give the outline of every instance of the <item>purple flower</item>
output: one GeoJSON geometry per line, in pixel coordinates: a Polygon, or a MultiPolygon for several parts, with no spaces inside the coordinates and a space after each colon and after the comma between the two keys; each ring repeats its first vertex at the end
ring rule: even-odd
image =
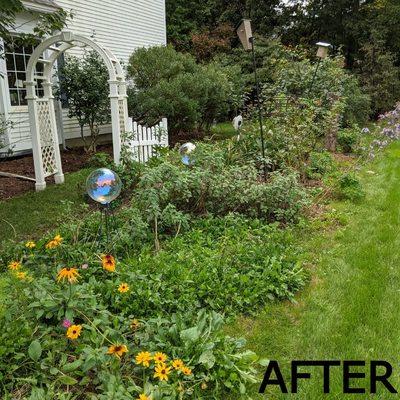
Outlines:
{"type": "Polygon", "coordinates": [[[68,328],[72,325],[72,322],[70,320],[66,319],[65,318],[62,322],[62,326],[67,329],[68,328]]]}

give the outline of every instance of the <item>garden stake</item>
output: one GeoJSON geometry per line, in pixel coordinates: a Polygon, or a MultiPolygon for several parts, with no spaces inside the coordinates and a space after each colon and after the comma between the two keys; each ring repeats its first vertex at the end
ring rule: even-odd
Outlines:
{"type": "Polygon", "coordinates": [[[256,88],[256,97],[258,109],[259,118],[260,132],[261,143],[262,155],[263,171],[264,183],[267,179],[267,169],[265,157],[265,144],[264,140],[263,119],[263,115],[262,108],[260,100],[260,92],[258,76],[257,72],[256,59],[254,44],[254,37],[251,37],[249,40],[251,44],[252,55],[253,61],[254,76],[256,88]]]}

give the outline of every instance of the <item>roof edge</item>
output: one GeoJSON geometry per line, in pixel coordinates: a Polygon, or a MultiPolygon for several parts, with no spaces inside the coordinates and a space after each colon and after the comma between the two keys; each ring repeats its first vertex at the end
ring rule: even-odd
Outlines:
{"type": "Polygon", "coordinates": [[[22,2],[25,8],[31,11],[42,13],[52,13],[61,9],[61,7],[52,0],[22,0],[22,2]]]}

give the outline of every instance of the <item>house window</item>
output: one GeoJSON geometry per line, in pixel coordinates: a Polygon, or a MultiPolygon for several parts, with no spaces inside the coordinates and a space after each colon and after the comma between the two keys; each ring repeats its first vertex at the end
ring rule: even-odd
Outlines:
{"type": "MultiPolygon", "coordinates": [[[[5,45],[5,55],[6,65],[11,106],[23,106],[27,105],[26,94],[26,88],[24,84],[26,80],[26,71],[29,58],[33,51],[35,46],[31,45],[22,45],[13,43],[5,45]]],[[[37,96],[42,97],[44,92],[41,79],[37,81],[36,92],[37,96]]],[[[43,75],[43,64],[37,63],[35,75],[43,75]]]]}

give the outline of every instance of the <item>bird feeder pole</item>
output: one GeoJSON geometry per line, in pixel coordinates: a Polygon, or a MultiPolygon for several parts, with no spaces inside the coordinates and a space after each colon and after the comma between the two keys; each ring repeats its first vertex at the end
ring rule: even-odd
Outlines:
{"type": "Polygon", "coordinates": [[[263,114],[261,102],[260,97],[260,91],[256,60],[255,48],[254,43],[255,39],[253,35],[252,36],[251,20],[247,19],[243,19],[241,23],[237,29],[237,33],[240,40],[243,46],[244,50],[252,52],[253,67],[254,73],[254,77],[256,89],[256,98],[258,110],[258,117],[259,121],[260,133],[262,156],[263,170],[264,182],[267,178],[267,168],[265,154],[265,145],[263,123],[263,114]]]}

